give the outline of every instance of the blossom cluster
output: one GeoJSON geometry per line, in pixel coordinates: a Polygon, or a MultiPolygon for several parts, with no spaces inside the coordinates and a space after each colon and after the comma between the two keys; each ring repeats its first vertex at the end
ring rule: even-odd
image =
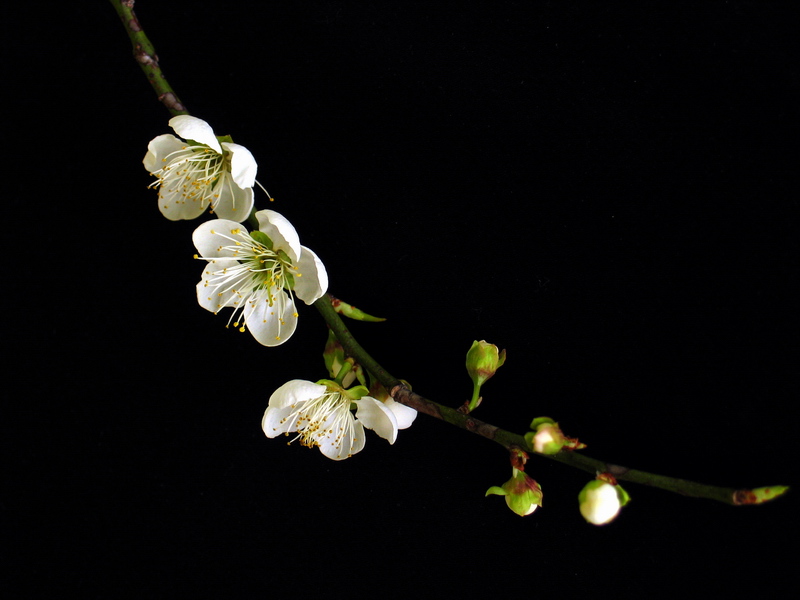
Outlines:
{"type": "MultiPolygon", "coordinates": [[[[192,236],[197,252],[195,258],[205,262],[196,290],[199,305],[214,314],[231,307],[228,323],[241,331],[248,331],[263,346],[277,346],[286,342],[296,330],[298,316],[296,299],[310,305],[325,295],[328,287],[328,276],[324,265],[314,252],[301,244],[295,228],[283,215],[271,210],[253,211],[257,168],[253,155],[244,147],[234,143],[229,136],[217,136],[209,124],[195,117],[183,115],[171,118],[169,124],[178,137],[171,134],[160,135],[150,141],[143,165],[157,179],[149,186],[158,188],[158,208],[165,217],[173,221],[198,218],[208,210],[216,216],[196,228],[192,236]],[[258,225],[251,232],[241,223],[249,219],[258,225]]],[[[318,383],[293,379],[272,393],[262,421],[263,430],[269,439],[281,434],[295,433],[303,446],[319,447],[323,455],[339,461],[357,453],[364,447],[365,427],[394,444],[398,430],[410,426],[417,412],[389,398],[375,399],[363,385],[346,390],[336,381],[322,380],[318,383]]]]}

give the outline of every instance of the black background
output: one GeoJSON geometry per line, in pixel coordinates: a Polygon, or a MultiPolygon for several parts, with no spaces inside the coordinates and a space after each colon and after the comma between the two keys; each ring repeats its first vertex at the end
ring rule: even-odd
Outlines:
{"type": "MultiPolygon", "coordinates": [[[[797,217],[798,55],[792,3],[432,3],[378,2],[213,3],[174,0],[137,3],[137,14],[158,51],[166,75],[190,111],[254,152],[259,180],[328,268],[332,293],[388,320],[385,324],[353,324],[352,331],[388,370],[431,399],[457,406],[471,393],[462,360],[473,339],[486,339],[508,350],[508,362],[486,387],[478,417],[518,432],[535,416],[550,415],[589,445],[589,455],[656,472],[735,488],[797,482],[791,406],[797,401],[797,217]]],[[[168,116],[143,78],[112,7],[100,1],[4,18],[9,91],[4,188],[7,399],[3,499],[9,586],[22,584],[26,596],[77,591],[83,597],[252,597],[281,593],[354,597],[457,593],[623,597],[684,594],[690,588],[729,598],[779,590],[794,565],[797,500],[792,494],[771,506],[735,508],[629,484],[633,501],[614,524],[597,529],[582,522],[575,500],[588,475],[534,457],[527,470],[544,487],[544,508],[522,520],[484,491],[510,476],[503,448],[423,416],[391,446],[372,434],[363,453],[338,464],[311,450],[263,437],[259,423],[271,392],[288,379],[321,379],[324,324],[313,309],[303,306],[298,331],[288,344],[268,350],[196,305],[194,287],[202,267],[192,259],[194,223],[165,221],[141,163],[149,139],[168,131],[168,116]]]]}

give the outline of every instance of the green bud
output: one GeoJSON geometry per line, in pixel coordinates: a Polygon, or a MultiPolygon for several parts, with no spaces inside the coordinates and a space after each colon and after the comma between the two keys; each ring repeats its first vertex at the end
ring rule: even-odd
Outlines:
{"type": "Polygon", "coordinates": [[[772,486],[768,487],[755,488],[752,491],[756,499],[756,503],[761,503],[772,500],[782,495],[789,490],[789,486],[772,486]]]}
{"type": "Polygon", "coordinates": [[[479,387],[494,375],[498,368],[504,364],[506,357],[505,350],[499,351],[496,345],[488,343],[484,341],[474,341],[472,346],[468,352],[466,358],[466,367],[470,377],[473,381],[475,385],[479,387]]]}
{"type": "Polygon", "coordinates": [[[536,481],[529,477],[522,471],[512,467],[512,478],[501,486],[493,486],[488,489],[485,496],[492,495],[499,495],[504,496],[508,507],[514,512],[521,516],[526,516],[534,512],[538,506],[542,506],[542,493],[541,488],[536,481]]]}
{"type": "Polygon", "coordinates": [[[567,439],[562,432],[557,423],[548,417],[540,417],[532,420],[531,427],[534,431],[525,434],[525,439],[531,449],[540,454],[552,455],[560,452],[567,442],[567,439]]]}
{"type": "Polygon", "coordinates": [[[769,486],[747,490],[737,490],[734,494],[734,504],[743,505],[759,504],[770,501],[784,494],[789,490],[789,486],[769,486]]]}

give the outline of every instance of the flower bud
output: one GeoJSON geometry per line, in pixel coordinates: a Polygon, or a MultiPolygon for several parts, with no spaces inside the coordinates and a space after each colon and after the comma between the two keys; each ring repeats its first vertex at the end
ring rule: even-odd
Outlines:
{"type": "Polygon", "coordinates": [[[540,417],[533,420],[530,428],[535,430],[524,435],[525,439],[531,449],[538,453],[550,455],[557,454],[564,446],[568,441],[555,421],[547,417],[540,417]]]}
{"type": "Polygon", "coordinates": [[[536,481],[529,477],[522,471],[516,468],[512,468],[512,478],[501,486],[493,486],[488,489],[485,495],[500,495],[505,496],[506,503],[512,511],[521,516],[526,516],[534,512],[537,507],[542,505],[542,493],[541,488],[536,481]]]}
{"type": "MultiPolygon", "coordinates": [[[[328,329],[328,337],[323,354],[323,359],[331,379],[336,379],[346,360],[344,350],[341,344],[336,337],[332,330],[328,329]]],[[[342,386],[346,388],[351,386],[357,378],[361,385],[366,385],[366,378],[364,374],[363,369],[358,363],[354,363],[351,370],[343,377],[342,386]]]]}
{"type": "Polygon", "coordinates": [[[733,500],[735,505],[746,505],[759,504],[770,501],[784,494],[789,490],[789,486],[770,486],[757,488],[750,490],[738,490],[734,492],[733,500]]]}
{"type": "Polygon", "coordinates": [[[588,483],[579,494],[579,505],[582,516],[590,523],[596,525],[604,525],[615,519],[621,509],[629,500],[628,494],[618,485],[611,484],[599,478],[588,483]]]}
{"type": "Polygon", "coordinates": [[[497,369],[505,362],[506,355],[505,350],[499,351],[497,346],[483,341],[474,341],[472,346],[468,352],[466,358],[466,367],[470,377],[478,388],[496,373],[497,369]]]}

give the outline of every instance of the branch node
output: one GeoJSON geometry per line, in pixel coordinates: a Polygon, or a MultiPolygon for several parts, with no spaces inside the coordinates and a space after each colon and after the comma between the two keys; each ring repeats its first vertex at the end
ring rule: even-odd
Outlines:
{"type": "Polygon", "coordinates": [[[159,99],[168,109],[178,111],[185,111],[186,109],[182,103],[178,100],[176,95],[172,92],[168,92],[163,94],[159,95],[159,99]]]}
{"type": "Polygon", "coordinates": [[[606,472],[607,472],[615,477],[621,477],[625,475],[630,469],[630,468],[614,464],[606,463],[606,472]]]}

